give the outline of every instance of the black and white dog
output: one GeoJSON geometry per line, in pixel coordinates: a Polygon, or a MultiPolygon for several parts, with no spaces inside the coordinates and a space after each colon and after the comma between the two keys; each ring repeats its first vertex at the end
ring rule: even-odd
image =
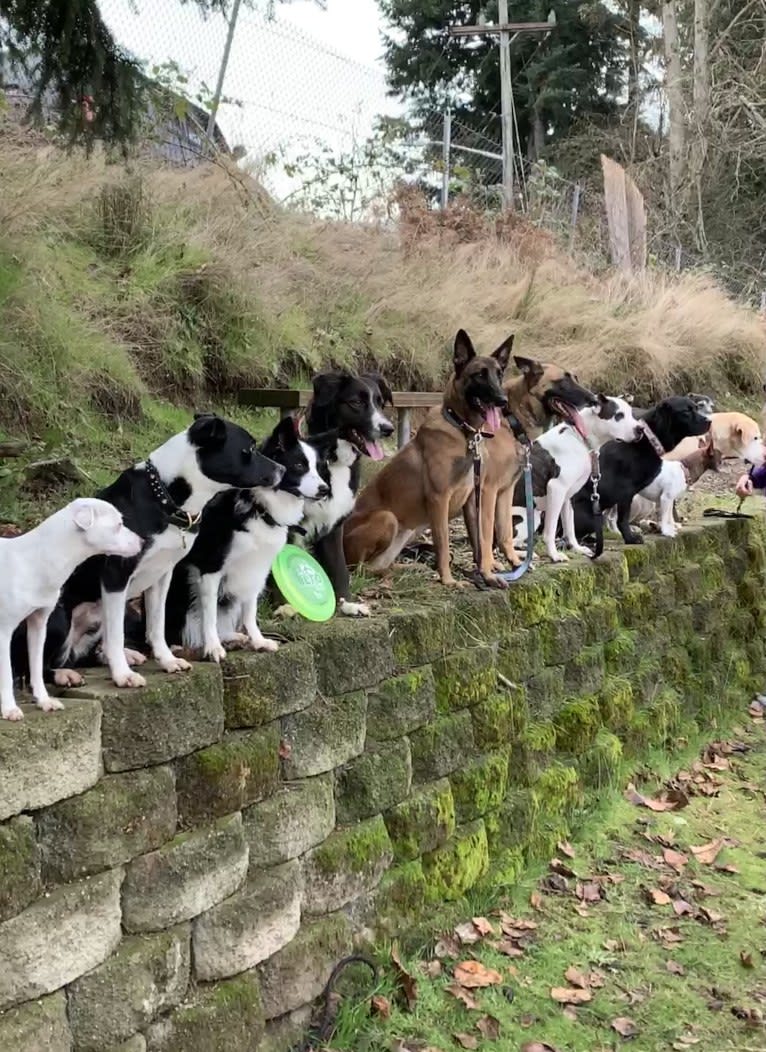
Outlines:
{"type": "Polygon", "coordinates": [[[392,391],[379,373],[352,374],[342,371],[318,374],[313,381],[313,396],[305,418],[306,432],[309,437],[330,432],[337,433],[337,440],[326,452],[325,480],[330,490],[326,497],[308,506],[302,524],[306,532],[306,541],[332,582],[340,613],[349,616],[369,616],[370,611],[365,604],[350,601],[350,577],[343,550],[343,524],[353,508],[360,483],[360,457],[364,455],[378,462],[384,455],[380,440],[393,434],[394,427],[383,411],[386,404],[393,404],[392,391]]]}
{"type": "Polygon", "coordinates": [[[327,496],[330,489],[319,473],[325,447],[335,441],[334,434],[301,441],[292,418],[283,419],[259,449],[262,454],[285,469],[277,487],[261,486],[246,490],[231,490],[216,496],[204,509],[195,546],[175,568],[166,606],[167,640],[193,650],[202,650],[203,656],[218,663],[226,655],[225,645],[248,646],[255,650],[277,650],[278,643],[262,636],[257,623],[257,605],[275,558],[287,541],[289,528],[298,526],[304,517],[304,505],[327,496]]]}
{"type": "MultiPolygon", "coordinates": [[[[173,655],[165,635],[165,605],[174,567],[192,546],[203,509],[212,498],[225,490],[278,485],[285,469],[258,452],[254,439],[244,428],[213,415],[198,415],[189,428],[167,441],[142,462],[127,470],[98,495],[121,511],[127,527],[143,539],[142,551],[134,558],[98,557],[89,559],[72,574],[62,589],[62,607],[70,612],[70,627],[80,610],[88,611],[87,621],[96,621],[103,639],[103,653],[114,681],[119,687],[144,687],[145,679],[131,670],[128,657],[138,662],[142,656],[125,651],[125,620],[128,601],[143,596],[147,644],[161,668],[170,673],[189,670],[189,663],[173,655]]],[[[69,631],[68,647],[77,648],[77,642],[69,631]]],[[[96,641],[91,623],[90,644],[96,641]]]]}
{"type": "MultiPolygon", "coordinates": [[[[661,473],[664,454],[675,448],[685,437],[705,435],[710,428],[710,418],[701,413],[690,397],[672,396],[646,411],[640,422],[644,433],[639,441],[628,443],[610,441],[602,448],[600,456],[601,480],[599,484],[600,503],[604,512],[613,507],[617,509],[617,527],[626,544],[639,544],[643,542],[641,533],[630,528],[632,499],[640,493],[661,473]]],[[[593,534],[595,526],[589,487],[587,483],[574,498],[575,532],[579,541],[593,534]]]]}

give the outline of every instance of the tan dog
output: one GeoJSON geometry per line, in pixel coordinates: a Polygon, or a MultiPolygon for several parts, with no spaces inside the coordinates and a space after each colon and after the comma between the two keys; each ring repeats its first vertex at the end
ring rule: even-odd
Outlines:
{"type": "MultiPolygon", "coordinates": [[[[710,434],[714,449],[720,452],[723,458],[737,458],[745,460],[754,466],[761,466],[764,462],[764,452],[761,428],[755,420],[745,414],[737,412],[712,413],[710,434]]],[[[666,455],[665,459],[677,461],[685,459],[697,449],[708,442],[708,435],[684,439],[676,448],[666,455]]]]}
{"type": "MultiPolygon", "coordinates": [[[[344,526],[344,550],[348,565],[367,564],[371,570],[384,571],[390,567],[405,545],[430,525],[435,548],[439,578],[444,585],[456,585],[450,566],[449,521],[459,515],[474,488],[473,443],[480,452],[483,475],[489,449],[502,429],[501,410],[507,402],[501,384],[514,337],[510,337],[490,356],[477,356],[468,334],[460,330],[455,339],[453,355],[454,371],[445,391],[442,406],[433,408],[413,439],[383,468],[358,497],[355,507],[344,526]]],[[[493,518],[489,518],[489,543],[482,562],[488,562],[487,583],[495,583],[491,570],[491,542],[493,518]]],[[[489,513],[494,517],[494,500],[489,513]]]]}

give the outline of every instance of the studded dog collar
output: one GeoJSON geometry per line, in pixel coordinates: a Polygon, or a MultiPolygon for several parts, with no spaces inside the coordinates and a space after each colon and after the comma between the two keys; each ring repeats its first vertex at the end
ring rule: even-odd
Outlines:
{"type": "Polygon", "coordinates": [[[666,452],[666,451],[659,439],[648,424],[643,419],[639,422],[642,430],[649,443],[658,457],[663,458],[666,452]]]}
{"type": "Polygon", "coordinates": [[[151,492],[160,505],[167,516],[169,523],[179,528],[184,532],[195,533],[198,529],[201,517],[201,511],[195,517],[177,505],[173,499],[167,487],[162,480],[156,467],[148,457],[145,463],[145,469],[151,492]]]}

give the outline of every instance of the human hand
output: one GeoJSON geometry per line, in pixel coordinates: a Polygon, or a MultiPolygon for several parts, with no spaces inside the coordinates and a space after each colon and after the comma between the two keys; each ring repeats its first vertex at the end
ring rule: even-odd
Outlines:
{"type": "Polygon", "coordinates": [[[753,493],[753,484],[748,474],[743,474],[738,480],[736,486],[736,495],[742,499],[752,495],[753,493]]]}

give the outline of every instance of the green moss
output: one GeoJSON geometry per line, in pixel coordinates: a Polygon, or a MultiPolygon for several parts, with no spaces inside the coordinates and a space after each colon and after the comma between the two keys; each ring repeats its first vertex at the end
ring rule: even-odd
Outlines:
{"type": "Polygon", "coordinates": [[[526,864],[525,856],[522,848],[506,848],[494,856],[490,853],[490,867],[485,877],[479,884],[494,888],[512,888],[516,886],[523,874],[526,864]]]}
{"type": "Polygon", "coordinates": [[[29,816],[20,816],[0,825],[0,922],[17,914],[36,898],[41,889],[40,870],[40,854],[36,840],[34,823],[29,816]]]}
{"type": "Polygon", "coordinates": [[[591,696],[569,700],[553,718],[556,731],[556,745],[558,750],[576,755],[582,753],[592,744],[601,725],[601,715],[597,699],[591,696]]]}
{"type": "Polygon", "coordinates": [[[391,844],[385,823],[380,815],[346,829],[338,830],[314,850],[312,857],[314,867],[321,876],[330,877],[340,871],[362,874],[375,867],[381,858],[391,851],[391,844]]]}
{"type": "Polygon", "coordinates": [[[437,710],[444,713],[460,709],[469,708],[487,699],[496,685],[496,672],[495,667],[496,649],[492,647],[477,647],[452,653],[433,663],[433,672],[436,691],[437,710]]]}
{"type": "Polygon", "coordinates": [[[368,694],[367,735],[370,740],[381,741],[400,737],[422,726],[435,716],[435,687],[431,666],[427,665],[384,681],[368,694]]]}
{"type": "Polygon", "coordinates": [[[541,641],[544,664],[549,665],[561,665],[572,659],[581,651],[585,644],[586,628],[583,620],[578,614],[566,617],[559,617],[540,626],[539,631],[541,641]]]}
{"type": "Polygon", "coordinates": [[[602,644],[614,638],[619,631],[618,610],[618,603],[614,597],[606,595],[597,598],[582,610],[581,616],[585,626],[585,640],[587,644],[602,644]]]}
{"type": "Polygon", "coordinates": [[[564,815],[569,813],[582,802],[582,789],[579,774],[575,767],[559,763],[554,763],[541,773],[533,788],[533,792],[537,802],[539,814],[564,815]]]}
{"type": "Polygon", "coordinates": [[[565,670],[563,666],[552,666],[545,669],[536,676],[531,678],[527,685],[527,695],[530,713],[535,717],[550,717],[558,708],[566,695],[565,676],[565,670]]]}
{"type": "Polygon", "coordinates": [[[450,784],[445,778],[430,785],[424,786],[403,802],[386,813],[384,818],[393,848],[394,859],[399,862],[412,860],[426,852],[435,850],[453,835],[456,823],[454,801],[450,784]]]}
{"type": "MultiPolygon", "coordinates": [[[[622,623],[629,628],[637,628],[643,625],[651,618],[652,605],[652,593],[650,588],[644,583],[632,580],[626,587],[620,602],[620,613],[622,623]]],[[[627,551],[635,551],[635,548],[628,548],[627,551]]]]}
{"type": "Polygon", "coordinates": [[[620,731],[629,726],[634,714],[633,689],[631,682],[626,677],[610,676],[606,680],[598,696],[598,701],[602,719],[605,727],[613,731],[620,731]]]}
{"type": "Polygon", "coordinates": [[[505,850],[522,850],[527,844],[538,821],[540,810],[540,803],[536,794],[530,788],[511,788],[506,794],[505,798],[499,808],[493,812],[488,812],[484,818],[491,858],[499,858],[505,850]]]}
{"type": "Polygon", "coordinates": [[[527,718],[526,692],[522,686],[493,695],[473,709],[471,714],[473,723],[474,738],[477,746],[483,749],[490,749],[505,746],[519,736],[525,726],[527,718]]]}
{"type": "Polygon", "coordinates": [[[622,743],[617,736],[602,726],[598,731],[594,741],[582,756],[578,766],[585,784],[599,788],[618,786],[622,771],[623,751],[622,743]]]}
{"type": "Polygon", "coordinates": [[[509,755],[507,750],[483,756],[466,767],[453,773],[450,779],[457,821],[462,824],[481,817],[490,810],[499,806],[505,794],[508,778],[509,755]]]}
{"type": "Polygon", "coordinates": [[[397,934],[410,925],[413,920],[421,920],[426,897],[427,885],[420,858],[393,867],[384,874],[376,894],[376,927],[381,933],[389,936],[397,934]]]}
{"type": "Polygon", "coordinates": [[[348,824],[370,817],[399,803],[409,795],[412,777],[412,770],[409,741],[407,737],[371,747],[336,772],[336,805],[337,821],[341,824],[348,824]]]}
{"type": "Polygon", "coordinates": [[[680,602],[691,603],[701,598],[703,594],[703,575],[701,565],[692,563],[688,563],[674,570],[674,576],[676,587],[676,596],[680,602]]]}
{"type": "Polygon", "coordinates": [[[682,726],[682,700],[679,694],[671,688],[667,687],[659,690],[646,709],[647,722],[646,729],[648,735],[647,743],[652,745],[663,746],[672,742],[682,726]]]}
{"type": "Polygon", "coordinates": [[[511,615],[514,624],[524,627],[538,624],[558,612],[560,602],[556,585],[551,576],[536,575],[531,576],[527,575],[513,587],[510,598],[511,615]]]}
{"type": "Polygon", "coordinates": [[[316,677],[312,652],[307,643],[291,642],[272,653],[230,652],[223,663],[224,706],[227,727],[234,728],[258,727],[271,722],[279,717],[306,707],[314,700],[316,693],[316,677]]]}
{"type": "Polygon", "coordinates": [[[423,856],[422,864],[425,878],[427,899],[432,902],[451,901],[460,898],[486,874],[489,866],[489,855],[486,829],[482,819],[465,826],[459,827],[452,839],[439,849],[423,856]]]}
{"type": "Polygon", "coordinates": [[[600,644],[594,644],[585,647],[576,654],[573,660],[568,663],[565,670],[565,682],[568,690],[573,694],[586,694],[598,692],[603,682],[605,674],[604,646],[600,644]]]}
{"type": "Polygon", "coordinates": [[[530,629],[514,627],[508,643],[502,643],[497,656],[497,667],[499,672],[513,683],[521,683],[540,672],[544,666],[541,634],[536,626],[530,629]]]}
{"type": "Polygon", "coordinates": [[[462,766],[475,752],[471,712],[463,711],[450,716],[435,720],[416,731],[410,736],[414,781],[418,783],[433,781],[446,775],[462,766]]]}
{"type": "Polygon", "coordinates": [[[704,591],[709,594],[716,592],[723,587],[727,576],[725,564],[723,558],[718,553],[710,553],[703,558],[700,564],[704,591]]]}
{"type": "Polygon", "coordinates": [[[446,604],[439,608],[426,607],[404,613],[394,613],[389,618],[389,626],[395,662],[399,668],[407,669],[413,666],[422,666],[450,652],[455,646],[457,633],[454,608],[446,604]]]}
{"type": "Polygon", "coordinates": [[[624,553],[631,549],[621,548],[617,550],[604,552],[601,557],[592,564],[596,580],[595,592],[597,595],[619,597],[622,593],[629,580],[629,574],[627,560],[624,553]]]}
{"type": "Polygon", "coordinates": [[[621,630],[614,638],[606,643],[604,647],[605,661],[605,666],[607,674],[627,672],[636,667],[640,657],[638,634],[636,630],[621,630]]]}
{"type": "Polygon", "coordinates": [[[193,999],[173,1010],[162,1022],[162,1052],[225,1052],[233,1048],[246,1048],[259,1041],[264,1029],[263,1011],[259,984],[255,973],[246,973],[240,976],[198,988],[193,999]]]}
{"type": "Polygon", "coordinates": [[[586,605],[593,597],[596,590],[597,579],[592,565],[587,562],[571,562],[559,564],[547,571],[553,575],[557,585],[562,605],[571,609],[579,609],[586,605]]]}
{"type": "Polygon", "coordinates": [[[630,582],[641,581],[645,575],[653,573],[656,567],[655,556],[652,544],[632,545],[624,547],[623,555],[627,566],[628,577],[630,582]]]}

